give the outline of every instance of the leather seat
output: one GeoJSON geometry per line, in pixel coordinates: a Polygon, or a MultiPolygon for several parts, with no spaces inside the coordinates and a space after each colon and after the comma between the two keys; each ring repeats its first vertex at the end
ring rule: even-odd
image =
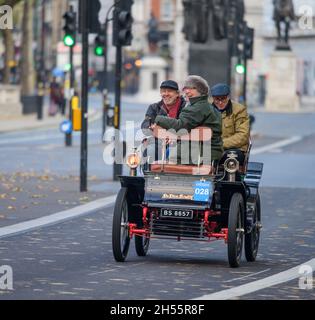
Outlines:
{"type": "Polygon", "coordinates": [[[156,172],[161,173],[159,172],[168,173],[180,174],[199,175],[210,175],[213,171],[213,167],[210,165],[203,165],[199,166],[191,165],[169,164],[166,164],[155,163],[151,164],[151,172],[156,172]]]}

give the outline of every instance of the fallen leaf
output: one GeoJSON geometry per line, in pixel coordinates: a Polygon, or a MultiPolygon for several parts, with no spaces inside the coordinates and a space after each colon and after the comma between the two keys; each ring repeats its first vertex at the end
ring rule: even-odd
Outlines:
{"type": "Polygon", "coordinates": [[[89,197],[85,196],[83,197],[82,197],[78,200],[81,202],[89,201],[89,197]]]}
{"type": "Polygon", "coordinates": [[[16,210],[16,207],[12,206],[8,206],[7,209],[12,210],[16,210]]]}
{"type": "Polygon", "coordinates": [[[16,187],[11,190],[14,192],[21,192],[24,190],[20,187],[16,187]]]}
{"type": "Polygon", "coordinates": [[[35,194],[30,197],[35,198],[41,198],[48,197],[46,195],[36,194],[35,194]]]}
{"type": "Polygon", "coordinates": [[[0,199],[5,199],[9,196],[7,194],[0,194],[0,199]]]}

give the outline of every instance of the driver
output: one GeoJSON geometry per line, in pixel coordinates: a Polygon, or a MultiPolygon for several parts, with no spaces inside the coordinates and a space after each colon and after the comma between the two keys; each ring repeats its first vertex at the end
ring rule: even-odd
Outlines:
{"type": "Polygon", "coordinates": [[[213,98],[213,106],[222,114],[222,137],[223,141],[224,155],[221,161],[222,163],[224,161],[228,152],[232,151],[237,154],[237,158],[240,164],[243,165],[245,158],[245,154],[248,148],[250,133],[250,125],[249,118],[246,107],[231,100],[230,95],[230,87],[227,85],[222,83],[218,83],[211,88],[211,94],[213,98]]]}
{"type": "MultiPolygon", "coordinates": [[[[170,80],[166,80],[161,83],[160,88],[160,93],[162,100],[156,103],[150,104],[146,112],[145,118],[141,125],[141,129],[146,136],[152,136],[152,132],[150,128],[153,123],[158,115],[167,116],[173,118],[178,119],[180,113],[186,104],[185,99],[180,95],[179,88],[177,82],[170,80]]],[[[162,149],[161,142],[156,139],[150,138],[152,139],[148,139],[147,154],[151,161],[157,160],[161,159],[161,155],[162,149]]]]}

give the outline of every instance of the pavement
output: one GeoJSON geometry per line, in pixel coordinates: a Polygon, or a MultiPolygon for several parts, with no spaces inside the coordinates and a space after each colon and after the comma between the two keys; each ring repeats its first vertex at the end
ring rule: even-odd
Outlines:
{"type": "MultiPolygon", "coordinates": [[[[36,113],[31,114],[21,115],[0,116],[0,133],[21,131],[28,130],[46,128],[53,128],[60,125],[61,122],[69,118],[67,115],[63,115],[59,112],[53,116],[48,115],[48,108],[49,104],[48,97],[45,97],[43,109],[43,118],[39,120],[36,113]]],[[[88,117],[89,121],[93,121],[101,117],[101,109],[92,106],[88,113],[88,117]]]]}

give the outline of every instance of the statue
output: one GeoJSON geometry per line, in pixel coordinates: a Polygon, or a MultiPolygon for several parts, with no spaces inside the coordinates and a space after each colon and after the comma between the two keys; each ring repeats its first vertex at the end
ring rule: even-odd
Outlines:
{"type": "Polygon", "coordinates": [[[294,6],[292,0],[273,0],[274,7],[273,18],[274,21],[277,29],[278,39],[277,49],[284,50],[290,50],[289,41],[289,36],[290,22],[294,20],[295,20],[294,6]],[[283,34],[281,27],[281,21],[285,26],[285,31],[283,36],[282,32],[283,34]]]}
{"type": "Polygon", "coordinates": [[[225,4],[225,0],[212,0],[213,23],[214,39],[219,40],[226,38],[227,36],[227,25],[226,16],[227,14],[225,4]]]}
{"type": "Polygon", "coordinates": [[[189,41],[199,43],[203,43],[207,42],[208,37],[209,25],[209,12],[210,4],[211,0],[183,0],[184,12],[184,25],[182,30],[185,35],[185,39],[189,41]]]}
{"type": "Polygon", "coordinates": [[[209,27],[209,15],[211,12],[212,18],[212,27],[214,39],[219,40],[226,39],[228,35],[228,21],[231,15],[233,16],[233,22],[237,18],[241,20],[243,19],[245,9],[244,4],[244,0],[183,0],[184,14],[184,26],[182,31],[185,35],[186,40],[191,42],[204,43],[208,41],[209,27]],[[231,8],[234,8],[234,17],[232,10],[231,8]],[[238,17],[235,16],[237,13],[238,17]]]}
{"type": "Polygon", "coordinates": [[[148,23],[148,33],[147,37],[148,39],[149,49],[150,53],[154,53],[157,51],[158,47],[158,43],[160,39],[160,36],[158,28],[158,22],[153,13],[151,13],[151,17],[148,23]]]}

